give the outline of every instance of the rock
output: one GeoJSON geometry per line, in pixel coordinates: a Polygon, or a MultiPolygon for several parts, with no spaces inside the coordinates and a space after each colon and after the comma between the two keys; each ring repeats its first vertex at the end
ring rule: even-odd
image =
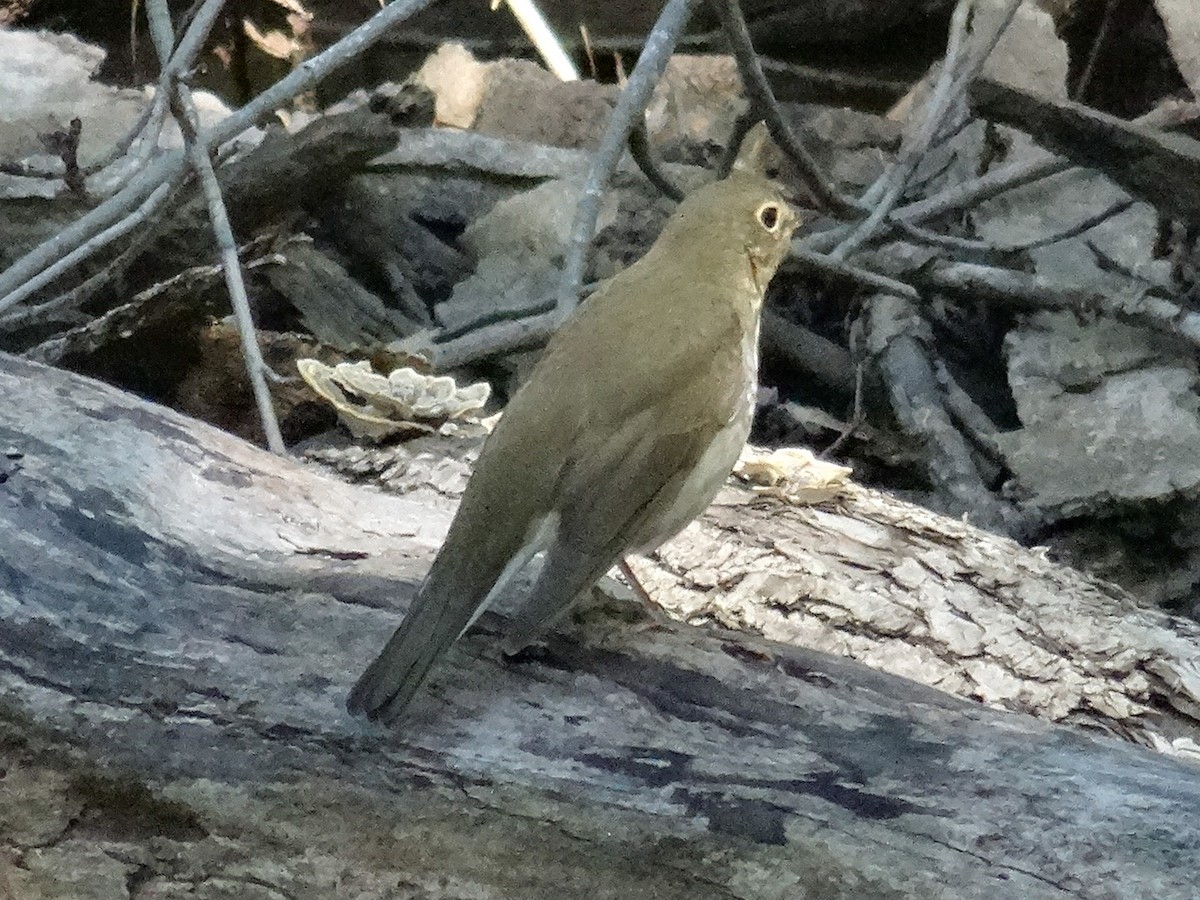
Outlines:
{"type": "Polygon", "coordinates": [[[1159,349],[1151,332],[1114,322],[1083,323],[1066,313],[1042,313],[1007,338],[1009,377],[1023,428],[997,438],[1020,487],[1031,495],[1031,502],[1048,513],[1067,516],[1119,502],[1157,501],[1195,493],[1200,484],[1200,404],[1196,364],[1190,356],[1159,349]]]}
{"type": "MultiPolygon", "coordinates": [[[[468,226],[462,237],[462,244],[479,259],[489,255],[528,256],[550,261],[560,260],[573,223],[581,188],[579,182],[557,179],[549,181],[509,198],[499,200],[491,209],[468,226]]],[[[616,215],[616,205],[611,196],[602,203],[597,225],[598,231],[614,223],[616,215]]]]}
{"type": "Polygon", "coordinates": [[[588,81],[563,82],[539,65],[526,60],[506,59],[481,64],[466,48],[456,44],[444,44],[429,58],[415,77],[435,93],[438,122],[475,130],[484,134],[567,148],[596,148],[619,90],[614,86],[588,81]]]}
{"type": "Polygon", "coordinates": [[[1200,20],[1194,0],[1154,0],[1154,6],[1162,21],[1167,33],[1167,43],[1178,69],[1194,95],[1200,96],[1200,20]]]}
{"type": "Polygon", "coordinates": [[[791,124],[797,129],[814,157],[829,173],[834,182],[850,190],[866,188],[883,173],[892,154],[899,148],[901,137],[901,124],[885,117],[848,108],[834,108],[817,105],[792,106],[791,124]]]}
{"type": "MultiPolygon", "coordinates": [[[[1068,49],[1057,34],[1053,17],[1036,3],[1022,3],[981,70],[983,76],[1015,88],[1061,100],[1067,100],[1068,49]]],[[[975,5],[974,34],[988,34],[998,27],[1009,4],[1006,0],[990,0],[975,5]]]]}
{"type": "Polygon", "coordinates": [[[562,82],[540,66],[530,61],[507,59],[489,65],[486,91],[473,128],[481,133],[562,147],[596,149],[618,95],[618,87],[589,81],[562,82]]]}
{"type": "Polygon", "coordinates": [[[133,126],[146,102],[141,92],[104,85],[91,80],[106,56],[101,48],[87,44],[68,34],[0,30],[0,96],[5,97],[0,109],[0,159],[11,160],[43,152],[39,134],[65,128],[76,116],[84,120],[80,141],[80,164],[86,165],[97,160],[133,126]]]}
{"type": "MultiPolygon", "coordinates": [[[[461,236],[461,245],[479,261],[473,273],[456,285],[450,298],[437,306],[436,315],[441,325],[451,329],[463,328],[473,322],[500,314],[528,313],[539,301],[548,299],[556,289],[560,275],[559,269],[574,217],[581,186],[575,181],[556,179],[497,202],[490,211],[474,221],[461,236]]],[[[616,220],[617,200],[611,193],[602,203],[598,229],[606,228],[616,220]]]]}
{"type": "MultiPolygon", "coordinates": [[[[6,162],[25,161],[51,171],[63,171],[62,162],[46,151],[41,135],[66,130],[75,117],[83,121],[79,141],[79,164],[85,167],[102,159],[112,146],[125,136],[136,122],[147,100],[140,92],[103,85],[91,80],[106,56],[104,51],[67,34],[0,30],[0,159],[6,162]]],[[[61,182],[0,175],[0,196],[20,190],[22,195],[52,197],[66,188],[61,182]]]]}
{"type": "Polygon", "coordinates": [[[696,164],[703,161],[703,149],[711,147],[723,147],[729,140],[738,118],[747,109],[734,57],[723,55],[700,55],[678,54],[670,59],[648,105],[646,113],[647,124],[656,153],[666,159],[696,164]]]}
{"type": "Polygon", "coordinates": [[[435,312],[437,320],[444,328],[452,330],[464,329],[473,323],[494,318],[499,314],[509,313],[515,316],[528,313],[539,300],[550,301],[560,278],[559,269],[543,260],[526,257],[514,257],[495,255],[482,259],[472,274],[455,285],[451,298],[437,305],[435,312]]]}

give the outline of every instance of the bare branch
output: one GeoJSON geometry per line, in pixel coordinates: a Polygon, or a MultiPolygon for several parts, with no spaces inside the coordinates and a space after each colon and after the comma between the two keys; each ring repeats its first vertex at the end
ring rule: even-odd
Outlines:
{"type": "Polygon", "coordinates": [[[1142,286],[1131,287],[1128,292],[1111,296],[1056,284],[1042,277],[1012,270],[961,262],[947,263],[937,262],[910,276],[926,287],[969,298],[977,302],[982,299],[1004,303],[1025,310],[1062,309],[1078,312],[1092,312],[1179,337],[1200,348],[1200,312],[1194,312],[1142,286]]]}
{"type": "Polygon", "coordinates": [[[926,469],[932,483],[956,502],[955,513],[968,514],[975,525],[1006,534],[1019,535],[1025,527],[1023,518],[1015,507],[998,500],[984,482],[973,459],[970,447],[946,411],[944,393],[938,382],[930,348],[932,342],[927,325],[910,301],[885,295],[875,295],[867,304],[871,352],[887,385],[892,408],[903,428],[923,442],[927,452],[926,469]]]}
{"type": "Polygon", "coordinates": [[[1114,202],[1104,209],[1077,222],[1051,233],[1024,241],[1007,244],[1002,244],[981,240],[941,234],[910,224],[902,219],[896,219],[895,224],[899,230],[925,243],[957,250],[998,255],[1017,253],[1052,245],[1080,235],[1126,211],[1134,205],[1134,201],[1127,199],[1114,202]]]}
{"type": "Polygon", "coordinates": [[[439,127],[399,129],[400,138],[395,148],[371,160],[367,167],[372,172],[408,171],[413,167],[436,168],[447,174],[459,174],[470,177],[541,180],[559,178],[576,178],[585,174],[590,162],[590,154],[582,150],[557,147],[439,127]]]}
{"type": "Polygon", "coordinates": [[[599,148],[595,154],[578,203],[570,239],[567,246],[558,297],[558,306],[561,314],[566,315],[577,305],[586,262],[587,253],[594,231],[604,190],[627,144],[636,119],[644,114],[645,107],[689,18],[697,0],[668,0],[647,39],[632,73],[614,109],[599,148]]]}
{"type": "Polygon", "coordinates": [[[856,287],[865,287],[877,291],[884,291],[912,301],[920,301],[920,294],[916,288],[897,279],[811,249],[799,241],[793,243],[793,248],[784,266],[784,270],[794,267],[804,269],[834,281],[841,281],[856,287]]]}
{"type": "Polygon", "coordinates": [[[683,192],[674,184],[657,163],[652,154],[649,142],[649,138],[644,119],[638,119],[630,133],[628,148],[633,159],[647,179],[664,195],[677,202],[683,199],[683,192]]]}
{"type": "Polygon", "coordinates": [[[247,372],[269,448],[280,455],[286,451],[265,378],[268,369],[261,355],[238,258],[236,243],[218,181],[206,148],[199,142],[199,118],[190,90],[181,77],[170,73],[173,32],[165,0],[145,0],[151,35],[162,64],[164,76],[169,78],[170,106],[183,135],[188,158],[201,184],[221,259],[224,276],[237,323],[247,372]]]}
{"type": "Polygon", "coordinates": [[[843,213],[852,209],[854,204],[839,194],[831,184],[826,174],[807,148],[793,133],[784,121],[773,91],[764,73],[744,17],[737,0],[713,0],[712,5],[722,23],[723,30],[737,62],[740,75],[754,113],[765,121],[772,138],[794,163],[815,197],[827,208],[843,213]]]}
{"type": "MultiPolygon", "coordinates": [[[[299,65],[296,69],[227,118],[199,136],[199,142],[206,151],[235,137],[274,109],[311,87],[376,42],[394,25],[428,6],[434,0],[394,0],[362,25],[321,53],[299,65]]],[[[185,170],[186,158],[182,151],[164,153],[132,178],[123,189],[55,236],[32,250],[0,274],[0,310],[11,304],[7,298],[13,291],[54,263],[62,259],[135,210],[163,185],[175,183],[185,170]]],[[[91,251],[75,256],[72,265],[76,265],[102,245],[93,245],[91,251]]],[[[181,60],[189,45],[186,34],[177,51],[181,60]]],[[[218,0],[208,0],[201,12],[210,7],[219,8],[218,0]]],[[[187,34],[193,34],[194,22],[187,34]]]]}
{"type": "Polygon", "coordinates": [[[561,324],[561,317],[553,298],[548,298],[541,306],[549,310],[517,318],[505,318],[436,344],[432,349],[434,367],[439,370],[455,368],[505,353],[542,346],[561,324]]]}
{"type": "Polygon", "coordinates": [[[940,74],[925,110],[924,117],[917,127],[908,131],[897,159],[864,195],[863,202],[874,205],[871,213],[850,235],[830,252],[835,259],[845,259],[872,238],[892,212],[903,193],[912,174],[947,121],[978,67],[982,65],[986,55],[977,53],[962,64],[973,1],[959,0],[952,17],[946,54],[940,74]]]}
{"type": "MultiPolygon", "coordinates": [[[[183,175],[182,171],[175,174],[174,178],[159,185],[129,213],[87,240],[0,299],[0,313],[6,311],[29,297],[106,246],[128,234],[145,222],[163,203],[171,194],[174,186],[183,175]]],[[[52,238],[41,247],[53,244],[56,239],[52,238]]],[[[8,324],[6,319],[0,321],[0,328],[8,324]]],[[[5,273],[0,273],[0,281],[4,278],[5,273]]]]}
{"type": "Polygon", "coordinates": [[[983,79],[971,88],[972,105],[982,114],[1022,130],[1051,151],[1067,156],[1076,164],[1095,169],[1132,194],[1156,206],[1162,213],[1190,221],[1200,219],[1200,142],[1184,134],[1160,132],[1137,122],[1133,123],[1077,103],[1055,101],[983,79]]]}

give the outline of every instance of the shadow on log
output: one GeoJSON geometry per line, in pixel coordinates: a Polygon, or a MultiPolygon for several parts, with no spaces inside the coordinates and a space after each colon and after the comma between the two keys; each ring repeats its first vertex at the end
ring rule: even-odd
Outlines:
{"type": "Polygon", "coordinates": [[[760,898],[1006,897],[1191,898],[1200,872],[1200,769],[1120,741],[985,708],[836,657],[717,629],[629,620],[625,605],[592,608],[540,653],[505,663],[485,629],[467,638],[401,728],[377,731],[347,717],[341,705],[349,683],[392,629],[449,520],[446,508],[334,480],[310,466],[273,457],[216,430],[84,378],[0,355],[0,685],[0,848],[0,895],[76,898],[83,883],[97,896],[760,898]]]}

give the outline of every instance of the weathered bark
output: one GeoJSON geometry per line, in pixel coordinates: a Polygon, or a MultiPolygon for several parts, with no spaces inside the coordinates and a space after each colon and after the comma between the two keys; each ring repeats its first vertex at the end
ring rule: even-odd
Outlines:
{"type": "MultiPolygon", "coordinates": [[[[0,893],[53,897],[104,896],[493,897],[1193,897],[1198,864],[1200,771],[1165,755],[1019,714],[991,710],[836,657],[743,634],[671,623],[633,624],[625,602],[591,607],[542,653],[504,663],[485,631],[468,637],[401,728],[378,732],[348,718],[340,705],[350,681],[398,620],[392,598],[409,595],[447,523],[450,503],[395,495],[335,481],[309,466],[274,458],[218,431],[76,376],[0,355],[0,610],[2,710],[0,834],[11,863],[0,862],[0,893]]],[[[867,599],[873,581],[927,599],[937,584],[992,590],[1042,583],[1045,597],[1095,585],[1002,541],[974,551],[979,573],[931,560],[976,546],[975,530],[912,513],[910,532],[861,517],[902,506],[857,492],[845,510],[756,509],[761,503],[719,506],[663,555],[675,567],[688,547],[707,553],[711,573],[772,553],[819,568],[840,542],[845,570],[857,566],[867,599]],[[712,534],[741,531],[741,541],[713,558],[712,534]],[[997,545],[1009,553],[1015,574],[1007,582],[995,572],[997,545]]],[[[761,614],[786,617],[798,584],[774,594],[745,578],[728,599],[768,597],[761,614]]],[[[712,591],[707,615],[723,603],[712,591]]]]}

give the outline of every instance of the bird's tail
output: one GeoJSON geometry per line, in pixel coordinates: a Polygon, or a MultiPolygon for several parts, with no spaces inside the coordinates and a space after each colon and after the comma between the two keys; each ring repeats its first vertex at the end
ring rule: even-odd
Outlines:
{"type": "Polygon", "coordinates": [[[378,656],[365,671],[354,686],[347,702],[350,712],[364,714],[373,721],[391,721],[401,713],[425,680],[433,664],[457,638],[464,627],[464,623],[448,613],[447,605],[427,596],[418,596],[405,619],[378,656]]]}
{"type": "Polygon", "coordinates": [[[558,517],[551,515],[535,519],[524,536],[504,527],[481,531],[463,527],[457,518],[444,545],[402,624],[353,687],[346,705],[351,713],[364,714],[371,720],[392,721],[400,715],[425,680],[431,667],[486,608],[491,596],[504,593],[527,563],[551,541],[558,517]]]}

